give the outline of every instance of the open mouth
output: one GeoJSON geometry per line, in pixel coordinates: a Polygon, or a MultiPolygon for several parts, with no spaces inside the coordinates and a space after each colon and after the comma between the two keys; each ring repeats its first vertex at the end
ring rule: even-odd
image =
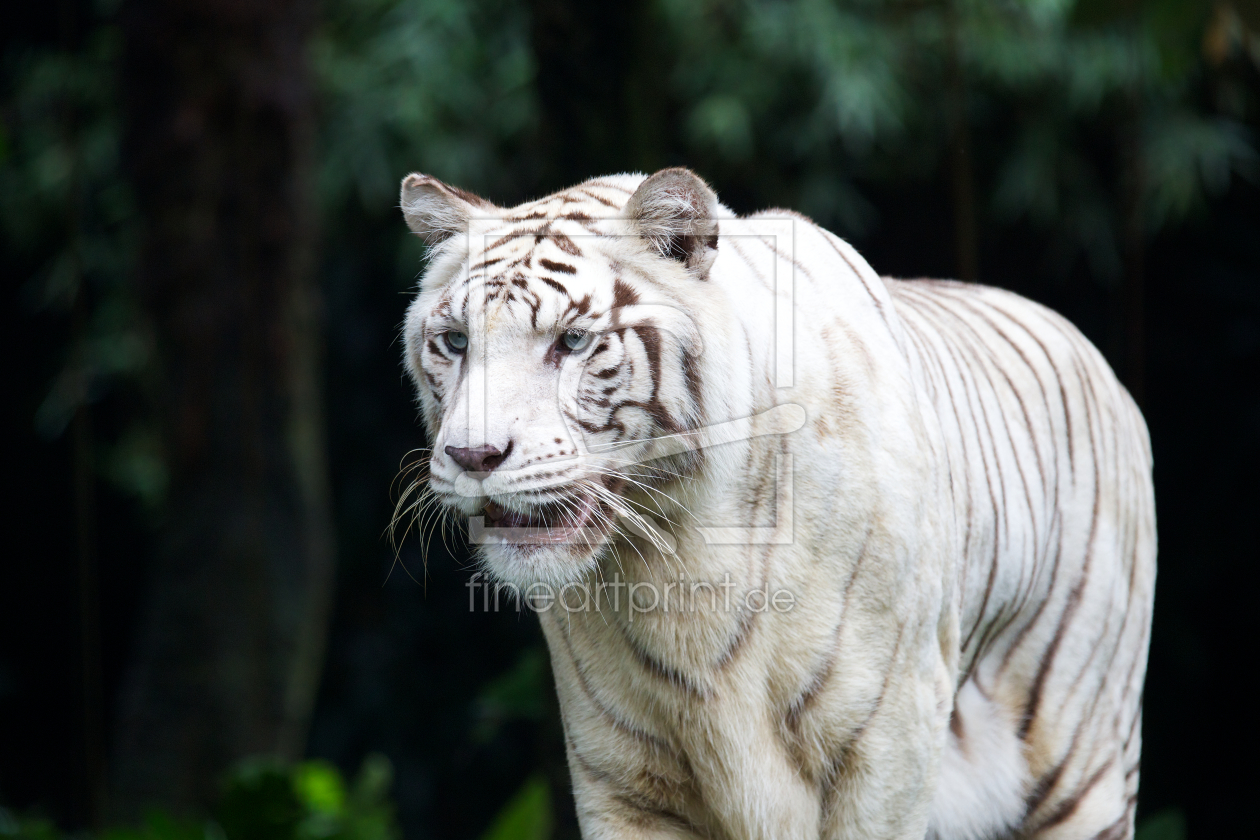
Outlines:
{"type": "Polygon", "coordinates": [[[489,500],[484,507],[486,531],[508,542],[528,544],[556,544],[579,540],[592,541],[599,536],[591,525],[597,509],[597,501],[593,495],[581,495],[559,502],[536,506],[527,511],[509,510],[489,500]]]}

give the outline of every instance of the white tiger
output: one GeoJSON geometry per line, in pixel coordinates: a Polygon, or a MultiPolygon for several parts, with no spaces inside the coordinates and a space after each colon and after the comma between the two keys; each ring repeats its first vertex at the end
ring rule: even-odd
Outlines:
{"type": "Polygon", "coordinates": [[[738,219],[688,170],[599,178],[508,210],[419,174],[403,180],[401,206],[410,228],[435,246],[405,323],[406,356],[432,447],[428,489],[444,507],[471,516],[484,565],[500,581],[523,587],[568,586],[563,603],[538,601],[555,673],[581,830],[586,838],[1124,838],[1132,836],[1156,543],[1149,440],[1141,415],[1098,352],[1064,318],[1013,294],[973,284],[882,279],[846,242],[787,210],[738,219]]]}

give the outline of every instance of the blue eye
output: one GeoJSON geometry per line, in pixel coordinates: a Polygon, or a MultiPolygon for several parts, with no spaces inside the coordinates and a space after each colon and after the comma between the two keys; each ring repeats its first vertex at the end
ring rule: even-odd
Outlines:
{"type": "Polygon", "coordinates": [[[468,338],[466,334],[458,331],[447,331],[443,335],[447,347],[455,354],[463,354],[468,346],[468,338]]]}
{"type": "Polygon", "coordinates": [[[561,336],[560,343],[564,350],[571,353],[580,351],[586,348],[589,344],[593,336],[590,332],[579,330],[568,330],[561,336]]]}

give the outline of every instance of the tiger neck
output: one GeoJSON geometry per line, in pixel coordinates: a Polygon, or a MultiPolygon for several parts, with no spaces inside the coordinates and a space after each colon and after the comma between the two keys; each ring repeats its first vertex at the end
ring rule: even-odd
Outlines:
{"type": "Polygon", "coordinates": [[[631,493],[638,510],[650,511],[643,527],[618,536],[599,565],[595,578],[606,583],[638,586],[646,599],[660,602],[647,616],[627,612],[626,604],[610,605],[620,620],[607,624],[601,618],[590,623],[591,632],[629,632],[645,653],[695,668],[722,654],[718,640],[730,638],[747,616],[734,606],[765,585],[765,530],[776,526],[776,488],[784,440],[750,420],[776,407],[784,393],[776,387],[774,363],[774,322],[765,315],[775,307],[772,293],[728,254],[720,254],[705,283],[693,287],[699,299],[678,302],[695,321],[694,327],[703,338],[702,352],[695,357],[699,409],[695,423],[684,434],[698,437],[715,428],[743,422],[748,429],[718,445],[703,447],[689,458],[664,460],[662,474],[677,473],[652,489],[631,493]]]}

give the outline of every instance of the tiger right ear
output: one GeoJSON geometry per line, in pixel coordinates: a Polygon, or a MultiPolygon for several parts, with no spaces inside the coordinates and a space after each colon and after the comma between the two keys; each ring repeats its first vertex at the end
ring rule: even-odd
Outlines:
{"type": "Polygon", "coordinates": [[[442,241],[453,235],[466,231],[470,220],[479,216],[491,214],[499,209],[494,204],[466,191],[449,185],[433,177],[413,172],[403,179],[401,186],[400,205],[409,228],[431,245],[442,241]]]}
{"type": "Polygon", "coordinates": [[[712,189],[698,176],[686,168],[668,168],[660,171],[643,181],[628,201],[624,212],[638,230],[660,254],[683,262],[699,276],[703,278],[716,255],[718,243],[717,198],[712,189]]]}

